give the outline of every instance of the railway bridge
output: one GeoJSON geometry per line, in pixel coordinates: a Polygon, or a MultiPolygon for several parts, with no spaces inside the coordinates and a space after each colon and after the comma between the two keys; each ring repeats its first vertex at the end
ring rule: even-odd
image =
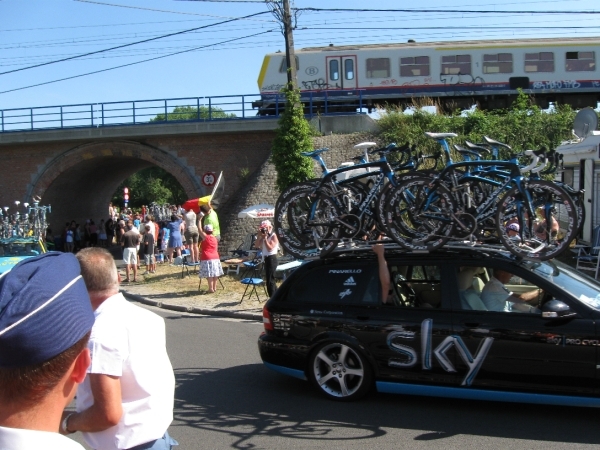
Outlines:
{"type": "Polygon", "coordinates": [[[240,187],[239,169],[247,169],[251,174],[268,159],[277,123],[272,120],[253,120],[255,121],[172,123],[162,124],[30,131],[0,134],[0,206],[14,206],[14,200],[30,202],[35,195],[42,198],[42,204],[50,204],[52,208],[51,220],[56,226],[72,219],[79,221],[89,218],[104,218],[107,214],[108,202],[121,182],[129,176],[147,167],[158,166],[176,177],[190,199],[209,194],[202,182],[202,175],[207,172],[224,172],[230,195],[240,187]]]}
{"type": "MultiPolygon", "coordinates": [[[[242,170],[251,175],[258,172],[268,160],[278,124],[276,120],[255,118],[251,120],[185,122],[101,127],[81,127],[0,133],[0,207],[9,206],[13,209],[15,200],[31,203],[33,196],[42,197],[41,205],[51,205],[52,211],[49,219],[56,234],[64,223],[73,219],[81,223],[87,218],[106,218],[108,211],[108,203],[120,183],[129,176],[147,167],[158,166],[176,177],[190,199],[209,194],[211,189],[203,185],[202,174],[223,171],[226,182],[225,206],[243,193],[245,180],[239,176],[242,170]]],[[[328,118],[327,130],[346,131],[359,131],[366,116],[328,118]]],[[[267,189],[274,197],[263,201],[274,201],[277,195],[272,187],[267,189]]]]}

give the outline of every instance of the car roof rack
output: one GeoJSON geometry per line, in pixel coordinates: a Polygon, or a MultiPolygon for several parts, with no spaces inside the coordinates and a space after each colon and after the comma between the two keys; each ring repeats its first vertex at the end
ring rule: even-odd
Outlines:
{"type": "Polygon", "coordinates": [[[376,244],[383,244],[384,246],[386,255],[401,254],[411,254],[416,255],[444,253],[460,251],[460,252],[478,256],[484,256],[492,253],[501,255],[514,260],[522,259],[512,254],[503,246],[499,244],[483,244],[481,243],[473,244],[468,241],[460,241],[450,242],[438,249],[432,251],[426,250],[412,251],[405,248],[390,240],[364,241],[355,241],[357,240],[346,241],[342,240],[336,249],[326,256],[321,258],[317,253],[314,257],[307,258],[307,260],[327,260],[349,256],[360,257],[368,255],[374,255],[371,247],[376,244]]]}

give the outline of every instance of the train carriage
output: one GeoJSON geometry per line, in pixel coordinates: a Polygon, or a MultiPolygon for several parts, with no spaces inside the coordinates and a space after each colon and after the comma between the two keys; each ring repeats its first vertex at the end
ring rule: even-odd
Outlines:
{"type": "MultiPolygon", "coordinates": [[[[467,108],[476,103],[483,109],[505,108],[510,105],[519,87],[532,96],[541,107],[547,107],[550,102],[569,104],[576,108],[588,106],[596,107],[600,97],[600,74],[596,62],[600,45],[600,38],[564,38],[549,39],[467,41],[391,44],[315,47],[296,51],[297,78],[303,102],[308,112],[355,112],[360,105],[369,109],[385,103],[407,105],[415,98],[428,97],[449,108],[467,108]]],[[[262,102],[256,104],[261,115],[274,114],[285,100],[280,93],[286,82],[286,70],[285,53],[266,54],[258,79],[262,102]]]]}

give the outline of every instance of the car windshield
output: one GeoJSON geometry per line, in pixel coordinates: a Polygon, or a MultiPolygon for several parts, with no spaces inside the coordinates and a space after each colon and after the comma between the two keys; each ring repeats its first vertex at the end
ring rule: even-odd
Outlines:
{"type": "Polygon", "coordinates": [[[556,261],[546,261],[544,262],[526,262],[522,264],[533,272],[543,277],[564,291],[568,292],[585,304],[600,311],[600,283],[590,277],[579,272],[573,268],[563,263],[556,261]]]}
{"type": "Polygon", "coordinates": [[[4,239],[0,240],[0,257],[32,256],[35,256],[44,252],[39,241],[34,238],[11,238],[9,239],[4,239]]]}

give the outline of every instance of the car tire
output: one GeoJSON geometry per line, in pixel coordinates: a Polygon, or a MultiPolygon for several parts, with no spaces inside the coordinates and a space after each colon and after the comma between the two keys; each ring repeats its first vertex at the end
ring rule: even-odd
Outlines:
{"type": "Polygon", "coordinates": [[[344,342],[328,342],[319,346],[312,354],[309,361],[309,378],[321,394],[330,399],[340,401],[351,401],[359,399],[370,391],[372,384],[372,369],[366,358],[353,346],[344,342]]]}

